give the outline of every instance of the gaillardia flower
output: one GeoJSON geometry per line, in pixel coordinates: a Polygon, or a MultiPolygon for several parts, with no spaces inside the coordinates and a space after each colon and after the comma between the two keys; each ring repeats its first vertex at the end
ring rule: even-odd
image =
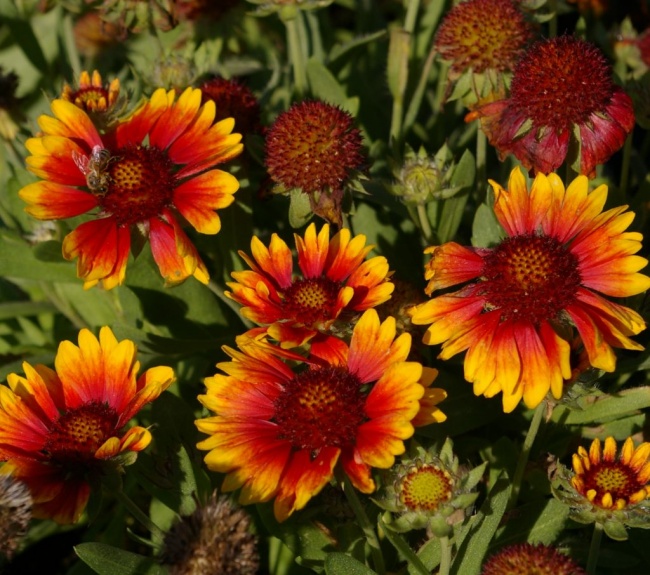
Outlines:
{"type": "Polygon", "coordinates": [[[120,97],[120,83],[118,78],[114,78],[108,85],[104,85],[101,76],[98,71],[94,70],[91,77],[85,69],[79,76],[78,88],[72,88],[69,84],[65,84],[60,98],[65,101],[74,103],[78,107],[85,111],[99,130],[105,130],[113,126],[126,104],[126,99],[120,97]]]}
{"type": "Polygon", "coordinates": [[[351,115],[335,106],[318,101],[305,101],[294,105],[287,111],[279,115],[267,132],[265,148],[265,162],[269,175],[275,183],[275,193],[289,193],[295,190],[308,195],[313,213],[335,224],[341,224],[341,203],[347,184],[354,186],[354,176],[363,166],[365,160],[362,150],[362,136],[351,115]]]}
{"type": "Polygon", "coordinates": [[[534,31],[532,24],[528,22],[513,0],[467,0],[455,5],[444,17],[436,34],[434,45],[441,58],[449,63],[450,67],[447,77],[449,82],[448,93],[455,83],[462,92],[453,95],[452,99],[465,96],[473,89],[476,93],[470,96],[470,103],[474,103],[482,98],[488,98],[493,92],[503,96],[504,84],[504,74],[511,72],[520,56],[533,37],[534,31]],[[462,76],[466,76],[466,81],[458,82],[462,76]]]}
{"type": "Polygon", "coordinates": [[[210,436],[198,444],[199,449],[208,450],[205,461],[210,470],[227,474],[221,489],[228,492],[242,487],[239,499],[244,504],[274,500],[274,513],[279,522],[301,508],[330,481],[338,463],[356,488],[367,494],[375,490],[370,468],[390,468],[396,456],[404,452],[404,441],[414,433],[414,421],[421,425],[446,419],[435,404],[445,397],[444,391],[428,388],[437,373],[417,363],[406,361],[411,339],[408,334],[396,335],[394,318],[389,318],[381,324],[375,310],[366,310],[356,325],[349,346],[345,345],[340,357],[331,361],[307,360],[294,353],[248,337],[237,338],[241,351],[224,348],[233,361],[217,365],[226,375],[219,374],[206,379],[207,393],[198,397],[202,404],[217,415],[196,421],[198,430],[210,436]]]}
{"type": "Polygon", "coordinates": [[[135,453],[147,447],[151,440],[150,431],[138,426],[122,430],[144,405],[154,400],[172,383],[174,376],[171,368],[162,366],[151,368],[137,378],[140,365],[136,358],[136,345],[130,340],[118,341],[109,327],[102,327],[98,340],[89,330],[82,329],[79,334],[79,347],[67,340],[60,344],[55,360],[55,371],[43,365],[23,364],[25,375],[9,374],[8,387],[0,384],[0,461],[7,461],[0,469],[0,474],[10,474],[27,484],[32,494],[34,517],[53,519],[60,523],[71,523],[78,520],[87,503],[91,484],[95,484],[101,477],[135,461],[135,453]]]}
{"type": "Polygon", "coordinates": [[[313,338],[318,334],[327,335],[337,318],[347,324],[352,317],[389,299],[395,285],[388,281],[389,269],[386,257],[378,256],[365,259],[374,246],[366,244],[366,237],[360,234],[352,238],[349,229],[343,228],[330,240],[329,225],[325,224],[317,236],[316,227],[312,222],[308,227],[303,238],[294,233],[300,275],[294,276],[291,250],[277,234],[273,234],[268,248],[255,235],[251,242],[252,258],[240,250],[239,254],[251,269],[231,273],[235,281],[227,284],[232,291],[225,294],[242,305],[241,314],[258,325],[267,326],[269,335],[281,343],[283,347],[296,347],[310,342],[312,352],[322,357],[329,347],[336,346],[339,340],[325,337],[313,338]]]}
{"type": "Polygon", "coordinates": [[[612,81],[611,69],[604,55],[594,44],[572,36],[561,36],[536,42],[520,59],[514,70],[509,97],[483,105],[468,115],[468,120],[478,118],[489,141],[497,150],[502,160],[510,152],[528,169],[548,174],[560,167],[566,158],[573,139],[578,151],[577,156],[568,158],[577,173],[592,176],[596,166],[605,162],[622,146],[635,124],[634,112],[630,97],[612,81]]]}
{"type": "Polygon", "coordinates": [[[585,571],[568,556],[560,552],[556,548],[541,544],[533,545],[529,543],[520,543],[505,547],[488,559],[482,567],[481,575],[585,575],[585,571]]]}
{"type": "Polygon", "coordinates": [[[582,523],[600,523],[610,538],[617,540],[627,539],[626,527],[635,527],[650,528],[650,443],[645,442],[635,448],[633,439],[627,438],[617,459],[617,445],[614,437],[607,437],[603,448],[598,438],[592,441],[589,451],[580,446],[572,458],[573,474],[564,466],[558,464],[558,471],[552,481],[552,489],[555,497],[571,507],[570,518],[582,523]]]}
{"type": "Polygon", "coordinates": [[[384,521],[387,527],[394,531],[403,532],[427,527],[436,537],[447,537],[452,533],[455,525],[462,523],[470,512],[478,496],[475,488],[483,476],[487,462],[473,469],[461,468],[458,459],[453,453],[453,443],[448,437],[439,453],[417,446],[413,456],[403,459],[399,466],[390,472],[384,496],[376,503],[393,515],[385,514],[384,521]]]}
{"type": "Polygon", "coordinates": [[[104,135],[99,132],[86,112],[70,102],[55,99],[51,105],[54,117],[41,116],[38,121],[44,135],[27,140],[26,145],[31,154],[26,160],[28,168],[43,180],[28,185],[20,191],[21,198],[28,203],[27,212],[39,219],[48,220],[69,218],[93,211],[94,218],[81,224],[63,240],[63,254],[66,259],[78,258],[77,271],[87,288],[101,281],[108,290],[124,281],[132,231],[137,231],[149,238],[154,259],[168,285],[180,283],[192,275],[204,283],[208,282],[208,272],[196,249],[181,227],[181,222],[187,222],[202,234],[217,234],[222,223],[215,211],[231,204],[239,183],[231,174],[212,168],[217,164],[229,160],[241,152],[240,134],[232,133],[233,119],[213,123],[216,108],[211,101],[201,105],[201,90],[188,88],[177,100],[174,91],[157,90],[149,100],[104,135]]]}
{"type": "Polygon", "coordinates": [[[581,338],[591,365],[608,372],[614,371],[616,360],[612,347],[639,350],[641,346],[628,337],[645,329],[644,319],[632,310],[602,296],[624,297],[638,294],[650,287],[650,278],[637,272],[647,265],[647,260],[634,254],[641,248],[641,233],[625,231],[635,216],[623,206],[603,212],[608,190],[603,184],[589,194],[587,177],[579,176],[566,189],[557,174],[537,175],[529,193],[524,175],[517,167],[510,175],[507,191],[491,180],[495,195],[494,213],[507,234],[494,248],[468,248],[452,242],[425,250],[433,256],[426,267],[425,278],[429,280],[426,293],[464,283],[459,291],[436,297],[410,310],[414,324],[431,324],[423,338],[426,344],[443,344],[440,358],[445,359],[468,349],[464,364],[465,378],[474,384],[474,394],[491,397],[502,391],[504,411],[511,412],[522,398],[529,409],[537,406],[550,390],[556,399],[562,396],[564,381],[571,377],[570,346],[575,329],[581,338]]]}

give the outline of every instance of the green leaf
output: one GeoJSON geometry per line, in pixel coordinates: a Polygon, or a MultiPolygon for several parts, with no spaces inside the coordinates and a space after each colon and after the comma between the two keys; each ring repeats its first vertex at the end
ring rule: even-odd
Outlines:
{"type": "Polygon", "coordinates": [[[466,149],[455,169],[450,181],[450,187],[455,188],[457,187],[463,190],[450,199],[444,201],[443,207],[437,232],[440,242],[444,243],[451,240],[456,234],[461,223],[467,201],[469,197],[469,188],[473,187],[476,169],[474,156],[466,149]]]}
{"type": "Polygon", "coordinates": [[[325,572],[329,575],[376,575],[375,571],[371,569],[355,559],[343,553],[334,552],[329,554],[328,555],[325,561],[325,572]]]}
{"type": "Polygon", "coordinates": [[[279,524],[274,516],[272,503],[257,504],[257,510],[266,530],[273,535],[279,538],[292,552],[299,560],[299,564],[321,573],[324,562],[331,552],[337,542],[317,521],[311,521],[310,510],[303,510],[298,518],[294,516],[279,524]]]}
{"type": "Polygon", "coordinates": [[[61,263],[67,261],[63,258],[62,251],[62,242],[54,240],[49,240],[47,241],[36,244],[33,249],[34,257],[40,261],[61,263]]]}
{"type": "Polygon", "coordinates": [[[450,571],[451,575],[478,575],[487,550],[505,512],[511,489],[511,480],[504,474],[494,485],[480,509],[471,522],[463,528],[458,538],[458,550],[450,571]]]}
{"type": "Polygon", "coordinates": [[[36,258],[34,252],[27,242],[16,233],[5,229],[0,231],[0,252],[2,256],[0,260],[0,276],[4,277],[57,282],[78,282],[75,270],[75,265],[69,262],[57,263],[42,261],[36,258]]]}
{"type": "Polygon", "coordinates": [[[331,63],[345,55],[350,51],[358,47],[374,42],[383,38],[386,34],[386,30],[379,30],[379,31],[365,35],[355,37],[351,40],[344,43],[335,45],[330,52],[329,57],[330,64],[331,63]]]}
{"type": "Polygon", "coordinates": [[[611,421],[650,407],[650,387],[644,386],[624,390],[614,395],[602,396],[595,399],[590,395],[585,400],[593,402],[581,411],[571,411],[558,405],[558,414],[554,413],[554,419],[561,416],[564,425],[580,425],[588,423],[611,421]]]}
{"type": "Polygon", "coordinates": [[[49,68],[49,66],[38,40],[30,23],[21,19],[15,18],[13,19],[8,19],[5,23],[10,31],[17,45],[19,45],[28,60],[32,63],[34,67],[44,72],[49,68]]]}
{"type": "Polygon", "coordinates": [[[166,569],[159,565],[152,559],[111,546],[99,543],[83,543],[74,547],[76,553],[82,561],[95,570],[98,575],[166,575],[166,569]]]}
{"type": "MultiPolygon", "coordinates": [[[[417,555],[422,562],[429,570],[431,572],[440,564],[441,556],[441,549],[440,540],[437,538],[433,538],[429,540],[418,550],[417,555]]],[[[419,575],[419,571],[412,565],[408,565],[408,571],[410,575],[419,575]]]]}
{"type": "Polygon", "coordinates": [[[530,543],[535,544],[540,543],[549,545],[556,541],[565,527],[569,512],[569,507],[555,499],[545,499],[527,504],[517,508],[508,518],[504,526],[500,528],[496,538],[495,546],[500,546],[517,543],[525,540],[530,543]]]}
{"type": "Polygon", "coordinates": [[[339,83],[331,72],[319,61],[315,58],[311,58],[307,63],[306,68],[307,75],[312,95],[321,100],[330,104],[338,106],[355,117],[358,111],[359,103],[358,98],[352,98],[348,99],[343,88],[339,83]]]}
{"type": "Polygon", "coordinates": [[[393,546],[403,557],[407,562],[410,570],[419,575],[429,575],[430,571],[422,562],[420,558],[415,553],[405,539],[398,533],[387,527],[380,515],[379,520],[379,525],[382,529],[383,533],[393,546]]]}
{"type": "Polygon", "coordinates": [[[490,247],[502,240],[505,235],[504,231],[497,219],[492,209],[485,204],[480,204],[475,215],[472,228],[472,238],[471,242],[474,247],[490,247]]]}
{"type": "Polygon", "coordinates": [[[14,302],[0,303],[0,320],[5,320],[21,316],[29,316],[44,313],[51,313],[56,312],[56,308],[51,303],[47,302],[15,301],[14,302]]]}
{"type": "Polygon", "coordinates": [[[289,222],[292,228],[297,229],[302,227],[307,224],[314,215],[311,206],[309,195],[298,189],[292,189],[290,193],[289,222]]]}

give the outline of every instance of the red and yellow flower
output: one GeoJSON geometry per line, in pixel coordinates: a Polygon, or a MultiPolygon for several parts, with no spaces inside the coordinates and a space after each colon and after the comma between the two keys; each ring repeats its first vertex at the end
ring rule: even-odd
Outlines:
{"type": "Polygon", "coordinates": [[[363,234],[352,237],[348,229],[342,229],[330,240],[329,225],[325,224],[317,235],[315,224],[308,225],[304,238],[294,234],[300,274],[295,276],[291,250],[277,234],[273,234],[268,248],[255,236],[251,242],[252,258],[240,251],[241,256],[251,269],[232,273],[235,282],[228,282],[231,291],[225,294],[243,306],[241,312],[243,316],[260,325],[267,326],[269,335],[286,347],[296,347],[311,341],[312,353],[327,357],[328,349],[337,347],[337,338],[325,337],[337,319],[348,321],[352,317],[389,299],[395,285],[388,281],[389,269],[386,257],[378,256],[365,259],[374,246],[366,244],[366,238],[363,234]]]}
{"type": "Polygon", "coordinates": [[[565,380],[571,377],[570,342],[576,329],[592,366],[610,372],[614,371],[616,360],[613,347],[638,350],[643,348],[629,337],[645,329],[645,322],[638,313],[602,296],[624,297],[638,294],[650,287],[650,278],[637,272],[646,266],[647,260],[635,254],[641,249],[641,233],[625,231],[635,216],[623,206],[603,211],[608,189],[603,184],[589,194],[587,177],[579,176],[566,189],[557,174],[537,175],[529,194],[524,176],[518,168],[511,173],[507,190],[491,181],[496,196],[494,211],[507,236],[493,248],[468,248],[452,242],[425,250],[433,256],[426,268],[427,294],[459,284],[465,284],[460,290],[436,297],[410,311],[414,324],[430,325],[424,337],[426,344],[442,344],[441,358],[445,360],[467,349],[464,365],[465,378],[474,384],[474,394],[491,397],[502,391],[504,411],[511,412],[522,398],[529,408],[537,406],[550,390],[555,398],[561,397],[565,380]]]}
{"type": "Polygon", "coordinates": [[[575,474],[571,482],[576,491],[584,496],[593,504],[606,509],[622,509],[640,502],[650,497],[650,443],[646,442],[635,448],[633,440],[627,437],[617,460],[617,445],[614,437],[607,437],[602,448],[601,442],[597,437],[592,443],[588,451],[581,445],[571,459],[575,474]]]}
{"type": "Polygon", "coordinates": [[[572,458],[572,471],[557,461],[554,465],[556,469],[551,478],[551,489],[554,496],[561,502],[569,507],[569,518],[584,524],[596,523],[602,526],[606,534],[612,539],[622,541],[628,538],[628,528],[650,528],[650,517],[648,513],[648,502],[650,498],[650,443],[644,442],[637,446],[631,437],[627,437],[617,457],[617,443],[613,437],[607,437],[603,446],[599,438],[594,439],[588,451],[581,445],[572,458]]]}
{"type": "Polygon", "coordinates": [[[213,166],[231,159],[242,151],[241,135],[232,132],[234,122],[231,118],[214,123],[215,107],[211,101],[201,105],[201,90],[188,88],[177,100],[174,91],[157,90],[148,101],[106,133],[100,133],[86,112],[70,102],[58,99],[52,102],[53,117],[43,115],[38,120],[43,134],[26,142],[31,155],[27,159],[28,168],[42,179],[23,188],[19,194],[28,205],[27,212],[38,219],[49,220],[64,219],[92,212],[94,219],[82,223],[63,240],[63,254],[66,259],[78,258],[77,271],[87,288],[102,281],[105,288],[110,289],[124,282],[132,231],[137,230],[149,238],[154,259],[168,285],[177,284],[192,276],[207,284],[209,278],[207,270],[196,249],[180,225],[186,221],[200,233],[215,234],[220,230],[220,219],[215,211],[229,206],[239,185],[237,178],[213,166]]]}
{"type": "Polygon", "coordinates": [[[389,318],[381,324],[375,310],[367,310],[356,325],[349,346],[345,344],[343,356],[331,361],[307,360],[292,352],[250,337],[238,338],[240,350],[224,348],[233,361],[217,365],[224,373],[206,379],[207,393],[198,397],[202,404],[217,415],[196,421],[199,430],[210,436],[198,444],[198,448],[209,451],[204,460],[210,470],[227,474],[222,489],[226,492],[241,488],[240,502],[247,504],[275,499],[274,508],[276,518],[281,521],[300,509],[330,481],[338,463],[356,488],[365,493],[374,491],[375,483],[371,476],[371,468],[391,468],[396,456],[404,453],[404,443],[414,432],[414,419],[423,424],[446,419],[435,405],[445,397],[445,391],[429,387],[437,372],[407,360],[411,339],[408,334],[396,335],[394,318],[389,318]]]}
{"type": "Polygon", "coordinates": [[[8,375],[8,386],[0,385],[0,461],[7,461],[0,468],[1,474],[11,474],[28,485],[34,502],[34,516],[52,519],[60,523],[71,523],[78,520],[86,505],[90,491],[90,483],[119,466],[133,462],[133,454],[147,447],[151,440],[151,433],[143,427],[133,426],[124,433],[123,429],[144,405],[154,400],[172,383],[174,376],[172,369],[164,366],[151,368],[137,378],[140,365],[136,358],[136,345],[130,340],[118,341],[109,327],[102,327],[98,339],[87,329],[80,330],[78,346],[67,340],[60,344],[55,360],[55,371],[43,365],[23,364],[24,376],[13,374],[8,375]]]}

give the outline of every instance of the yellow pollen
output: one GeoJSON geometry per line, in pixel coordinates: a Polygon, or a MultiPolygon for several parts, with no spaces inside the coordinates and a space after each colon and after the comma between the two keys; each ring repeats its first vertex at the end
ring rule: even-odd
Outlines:
{"type": "Polygon", "coordinates": [[[617,467],[610,468],[605,468],[597,472],[594,477],[595,484],[604,492],[621,491],[628,487],[628,477],[626,473],[617,467]]]}
{"type": "Polygon", "coordinates": [[[312,284],[304,284],[301,289],[294,294],[294,303],[307,308],[315,309],[319,309],[326,305],[329,299],[327,293],[320,284],[312,284]]]}
{"type": "Polygon", "coordinates": [[[408,509],[413,510],[434,511],[443,503],[449,500],[452,495],[452,479],[448,472],[434,466],[428,465],[414,468],[401,480],[400,499],[408,509]]]}

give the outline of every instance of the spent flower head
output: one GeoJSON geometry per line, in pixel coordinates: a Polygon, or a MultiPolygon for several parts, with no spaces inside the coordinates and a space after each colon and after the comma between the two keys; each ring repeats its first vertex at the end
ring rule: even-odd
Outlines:
{"type": "Polygon", "coordinates": [[[290,193],[294,190],[308,196],[312,212],[330,222],[340,225],[342,218],[342,200],[346,190],[360,187],[357,180],[366,161],[362,149],[362,136],[351,115],[338,107],[319,101],[305,101],[293,105],[289,110],[280,114],[266,133],[265,162],[269,174],[275,185],[274,193],[290,193]]]}
{"type": "Polygon", "coordinates": [[[453,452],[453,441],[448,437],[439,453],[432,448],[426,449],[417,445],[412,453],[386,475],[387,482],[383,495],[377,502],[380,507],[387,510],[384,520],[388,528],[400,532],[426,528],[437,537],[446,537],[451,535],[455,526],[462,524],[469,514],[478,495],[474,488],[482,478],[487,462],[473,469],[459,465],[459,461],[453,452]]]}
{"type": "Polygon", "coordinates": [[[126,31],[115,24],[103,20],[97,12],[93,11],[84,14],[78,18],[75,22],[73,31],[75,43],[80,54],[89,58],[95,58],[103,54],[118,50],[121,44],[127,37],[126,31]]]}
{"type": "Polygon", "coordinates": [[[235,129],[244,135],[261,132],[260,116],[261,111],[259,102],[249,87],[240,80],[216,77],[204,81],[199,87],[203,95],[203,103],[210,99],[215,103],[217,120],[233,117],[235,121],[235,129]]]}
{"type": "Polygon", "coordinates": [[[496,96],[503,96],[507,79],[517,60],[533,37],[535,28],[525,17],[513,0],[466,0],[452,7],[442,21],[436,34],[434,45],[441,58],[449,64],[447,99],[463,98],[466,104],[471,106],[480,100],[492,99],[496,96]]]}
{"type": "Polygon", "coordinates": [[[634,126],[635,120],[631,98],[613,82],[611,68],[604,54],[594,45],[577,37],[565,35],[536,42],[517,63],[513,75],[509,97],[482,105],[468,115],[467,120],[480,119],[482,129],[503,160],[510,152],[528,169],[538,173],[547,173],[557,170],[566,159],[577,173],[593,177],[596,166],[605,162],[620,149],[634,126]],[[568,155],[575,146],[576,153],[568,155]]]}
{"type": "Polygon", "coordinates": [[[570,507],[570,518],[581,523],[600,523],[609,537],[616,540],[627,540],[626,527],[650,529],[650,443],[645,442],[635,448],[633,438],[627,437],[617,458],[617,445],[614,437],[607,437],[603,446],[598,438],[594,439],[588,451],[581,445],[572,458],[572,471],[559,463],[551,482],[552,492],[557,499],[570,507]]]}
{"type": "Polygon", "coordinates": [[[504,547],[488,559],[483,565],[481,575],[585,575],[586,572],[569,557],[554,547],[541,544],[520,543],[504,547]]]}
{"type": "Polygon", "coordinates": [[[252,533],[252,522],[248,513],[226,496],[217,496],[216,490],[205,505],[200,504],[192,514],[181,517],[174,523],[164,538],[160,561],[168,568],[170,575],[201,575],[217,573],[221,575],[254,575],[258,573],[260,565],[257,536],[252,533]]]}
{"type": "Polygon", "coordinates": [[[10,475],[4,474],[0,466],[0,569],[3,565],[2,557],[11,560],[27,532],[32,515],[32,498],[28,486],[24,483],[10,475]]]}

